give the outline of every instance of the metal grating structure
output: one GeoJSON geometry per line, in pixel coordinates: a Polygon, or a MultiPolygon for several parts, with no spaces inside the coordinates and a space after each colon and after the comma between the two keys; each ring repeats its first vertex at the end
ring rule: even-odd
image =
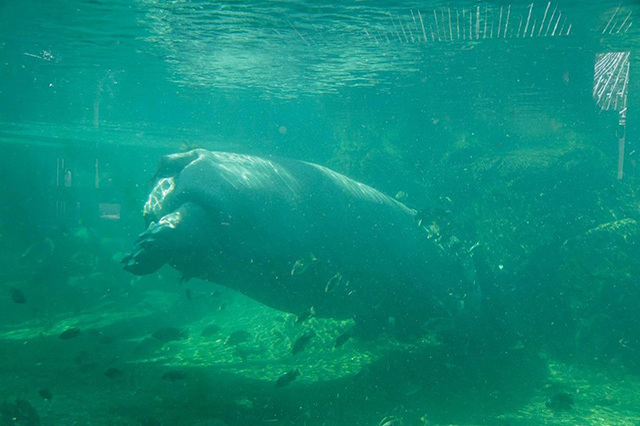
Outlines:
{"type": "MultiPolygon", "coordinates": [[[[629,82],[630,56],[630,51],[598,53],[595,59],[593,87],[593,98],[602,111],[618,111],[618,155],[617,178],[622,180],[624,173],[624,161],[626,137],[627,102],[629,82]]],[[[631,18],[632,12],[621,13],[619,5],[602,30],[602,35],[626,33],[633,24],[631,18]]]]}

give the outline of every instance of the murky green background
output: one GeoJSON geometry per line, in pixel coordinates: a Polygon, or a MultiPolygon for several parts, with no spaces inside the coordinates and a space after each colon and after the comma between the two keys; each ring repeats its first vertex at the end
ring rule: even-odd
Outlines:
{"type": "Polygon", "coordinates": [[[638,79],[639,8],[636,2],[479,2],[151,1],[0,1],[0,423],[1,424],[249,425],[569,424],[639,424],[640,326],[636,309],[640,295],[640,213],[638,79]],[[159,156],[196,147],[267,156],[292,157],[324,165],[396,197],[413,208],[435,211],[433,223],[441,232],[482,250],[486,321],[452,335],[440,336],[435,328],[418,342],[400,342],[385,334],[371,340],[353,339],[334,349],[335,338],[354,324],[313,318],[300,326],[293,315],[274,311],[216,285],[195,280],[180,284],[178,273],[168,268],[141,279],[122,272],[119,262],[144,227],[141,211],[159,156]],[[598,78],[596,61],[609,52],[629,52],[610,73],[598,78]],[[309,329],[317,333],[302,354],[291,356],[291,344],[309,329]],[[302,374],[286,388],[273,386],[278,377],[297,368],[302,374]],[[168,341],[152,336],[167,327],[181,332],[168,341]],[[627,100],[626,122],[620,126],[622,105],[607,102],[627,100]],[[617,179],[621,139],[624,178],[617,179]],[[78,336],[60,338],[65,330],[78,328],[78,336]]]}

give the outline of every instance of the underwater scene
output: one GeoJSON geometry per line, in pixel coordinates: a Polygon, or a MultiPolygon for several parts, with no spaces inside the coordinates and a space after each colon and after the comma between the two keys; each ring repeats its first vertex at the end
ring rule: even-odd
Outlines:
{"type": "Polygon", "coordinates": [[[640,3],[634,0],[541,1],[211,0],[28,0],[0,2],[0,426],[71,425],[191,426],[276,425],[640,425],[640,100],[640,3]]]}

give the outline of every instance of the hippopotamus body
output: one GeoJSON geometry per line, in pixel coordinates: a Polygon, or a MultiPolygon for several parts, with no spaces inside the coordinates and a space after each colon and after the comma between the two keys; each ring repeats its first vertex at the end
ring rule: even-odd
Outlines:
{"type": "Polygon", "coordinates": [[[164,157],[154,178],[155,183],[143,210],[148,229],[138,237],[131,254],[124,259],[125,269],[137,275],[150,274],[166,263],[182,272],[185,278],[197,277],[232,288],[275,309],[298,314],[312,310],[316,316],[361,321],[386,319],[407,320],[414,324],[449,314],[461,304],[470,288],[458,258],[440,246],[418,222],[414,210],[370,187],[319,165],[288,159],[268,159],[252,156],[198,149],[164,157]]]}

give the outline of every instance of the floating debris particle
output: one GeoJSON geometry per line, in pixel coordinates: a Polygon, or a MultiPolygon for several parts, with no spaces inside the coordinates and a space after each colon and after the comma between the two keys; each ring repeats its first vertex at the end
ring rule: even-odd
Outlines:
{"type": "Polygon", "coordinates": [[[14,287],[10,288],[12,300],[17,304],[24,304],[27,302],[26,297],[23,292],[19,289],[14,287]]]}
{"type": "Polygon", "coordinates": [[[295,369],[288,372],[278,378],[275,383],[276,387],[283,387],[288,385],[296,379],[301,373],[299,369],[295,369]]]}
{"type": "Polygon", "coordinates": [[[81,331],[79,328],[75,327],[71,328],[69,328],[62,332],[59,336],[60,339],[65,340],[69,340],[77,337],[80,335],[81,331]]]}
{"type": "Polygon", "coordinates": [[[123,375],[123,371],[119,369],[114,367],[110,367],[105,371],[104,375],[109,378],[117,378],[122,376],[123,375]]]}
{"type": "Polygon", "coordinates": [[[188,331],[184,330],[173,327],[164,327],[159,329],[152,334],[152,337],[163,342],[167,342],[180,340],[184,340],[188,338],[188,331]]]}
{"type": "Polygon", "coordinates": [[[313,330],[309,332],[304,334],[297,339],[292,346],[292,355],[295,355],[300,352],[304,351],[309,341],[315,336],[316,336],[316,334],[313,330]]]}

